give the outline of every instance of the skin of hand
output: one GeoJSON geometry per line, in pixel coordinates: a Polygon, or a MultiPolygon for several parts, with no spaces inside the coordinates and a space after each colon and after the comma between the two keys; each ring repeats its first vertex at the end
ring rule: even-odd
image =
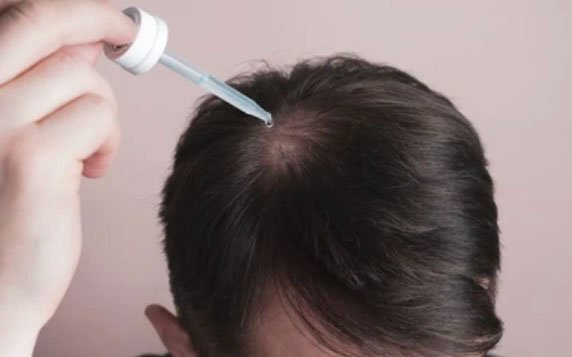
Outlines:
{"type": "Polygon", "coordinates": [[[120,138],[115,98],[109,84],[93,67],[102,50],[103,42],[118,45],[131,42],[137,29],[131,20],[104,0],[64,0],[12,1],[0,0],[0,350],[3,356],[31,356],[38,330],[51,318],[64,295],[76,268],[81,246],[81,231],[79,189],[82,176],[96,179],[106,173],[116,153],[120,138]]]}

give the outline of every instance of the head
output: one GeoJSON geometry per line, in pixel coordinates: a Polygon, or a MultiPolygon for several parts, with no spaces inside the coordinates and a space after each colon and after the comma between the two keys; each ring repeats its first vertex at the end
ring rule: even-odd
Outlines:
{"type": "Polygon", "coordinates": [[[287,70],[264,69],[229,82],[273,114],[274,126],[270,128],[214,97],[207,97],[200,105],[177,146],[172,171],[164,187],[160,217],[164,227],[164,241],[177,317],[150,313],[175,356],[194,353],[199,357],[248,356],[480,356],[499,341],[503,329],[494,309],[495,284],[500,261],[496,205],[493,198],[493,185],[478,135],[467,119],[445,98],[403,71],[354,57],[339,56],[301,62],[287,70]]]}

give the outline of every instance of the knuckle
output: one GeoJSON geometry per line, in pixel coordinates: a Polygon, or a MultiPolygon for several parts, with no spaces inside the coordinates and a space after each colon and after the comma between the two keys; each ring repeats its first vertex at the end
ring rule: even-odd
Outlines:
{"type": "Polygon", "coordinates": [[[105,99],[101,96],[96,94],[90,93],[91,94],[86,94],[83,99],[86,104],[95,108],[99,110],[105,107],[105,99]]]}
{"type": "Polygon", "coordinates": [[[69,75],[74,75],[72,74],[81,75],[85,75],[88,70],[88,65],[85,61],[80,58],[65,51],[59,51],[58,53],[54,54],[51,60],[58,70],[69,75]]]}
{"type": "Polygon", "coordinates": [[[79,90],[85,93],[94,93],[100,95],[113,101],[113,92],[110,85],[93,66],[82,58],[65,51],[60,51],[52,57],[50,66],[57,75],[67,78],[68,82],[75,83],[78,87],[79,90]]]}
{"type": "Polygon", "coordinates": [[[112,114],[117,114],[117,104],[115,95],[113,90],[110,84],[106,81],[102,79],[101,90],[104,97],[107,98],[107,102],[110,106],[112,111],[112,114]]]}
{"type": "Polygon", "coordinates": [[[95,94],[87,94],[84,96],[84,100],[89,109],[94,111],[100,116],[106,119],[114,118],[115,111],[113,106],[111,102],[102,96],[95,94]]]}
{"type": "Polygon", "coordinates": [[[7,13],[14,21],[21,23],[25,23],[29,25],[36,26],[42,23],[47,11],[47,7],[45,4],[46,2],[39,1],[33,0],[25,0],[16,3],[12,5],[7,13]]]}
{"type": "Polygon", "coordinates": [[[114,93],[112,88],[108,81],[103,78],[96,70],[92,69],[89,74],[90,88],[93,93],[107,99],[111,105],[115,105],[115,100],[114,93]]]}
{"type": "Polygon", "coordinates": [[[110,104],[112,110],[117,107],[116,101],[113,90],[111,86],[96,69],[82,58],[65,51],[61,51],[53,55],[54,69],[55,72],[64,76],[71,82],[77,83],[81,91],[90,96],[97,96],[101,98],[87,98],[88,101],[99,107],[105,107],[110,104]]]}
{"type": "Polygon", "coordinates": [[[101,82],[101,88],[102,92],[106,97],[112,99],[110,100],[114,100],[114,93],[112,88],[109,82],[104,79],[100,76],[98,76],[101,82]]]}

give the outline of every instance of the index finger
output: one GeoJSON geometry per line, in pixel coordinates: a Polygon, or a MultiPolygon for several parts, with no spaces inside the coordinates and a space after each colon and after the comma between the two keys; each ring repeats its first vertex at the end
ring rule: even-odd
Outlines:
{"type": "Polygon", "coordinates": [[[112,44],[119,45],[131,42],[136,34],[136,25],[129,18],[106,1],[96,0],[53,0],[49,1],[27,0],[11,5],[0,17],[0,85],[4,84],[17,76],[42,59],[64,46],[92,43],[101,41],[112,44]]]}

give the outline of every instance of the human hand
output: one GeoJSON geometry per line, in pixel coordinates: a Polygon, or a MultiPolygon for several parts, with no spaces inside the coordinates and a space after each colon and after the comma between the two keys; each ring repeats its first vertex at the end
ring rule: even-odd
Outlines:
{"type": "MultiPolygon", "coordinates": [[[[53,314],[66,291],[76,266],[81,246],[81,230],[78,193],[82,175],[92,179],[105,175],[117,149],[120,135],[116,115],[116,103],[110,85],[92,68],[102,49],[102,42],[118,45],[128,43],[135,37],[136,28],[130,19],[104,0],[0,1],[0,349],[5,357],[28,355],[29,343],[23,341],[17,346],[18,337],[33,331],[37,332],[53,314]]],[[[23,339],[36,340],[29,333],[23,339]]]]}

